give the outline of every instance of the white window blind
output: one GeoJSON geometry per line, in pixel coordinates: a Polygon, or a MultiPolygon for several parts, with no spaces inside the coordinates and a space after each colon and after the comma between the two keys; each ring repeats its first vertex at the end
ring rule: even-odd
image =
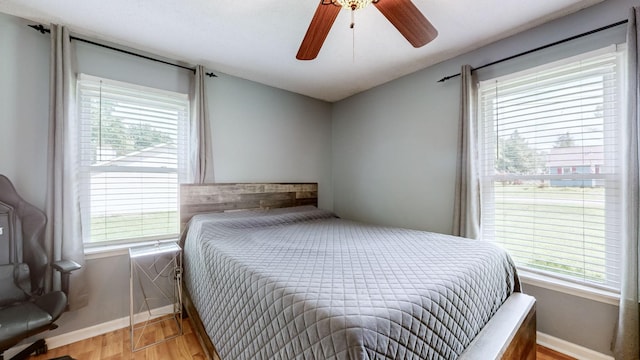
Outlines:
{"type": "Polygon", "coordinates": [[[177,201],[179,165],[185,157],[185,141],[189,104],[187,95],[92,77],[82,74],[78,82],[78,99],[80,128],[81,200],[85,245],[161,239],[178,236],[178,206],[177,201]]]}
{"type": "Polygon", "coordinates": [[[620,52],[612,47],[604,50],[500,78],[479,83],[480,163],[482,182],[482,239],[496,242],[508,250],[520,268],[596,287],[619,289],[620,223],[621,186],[619,172],[622,67],[620,63],[620,52]]]}

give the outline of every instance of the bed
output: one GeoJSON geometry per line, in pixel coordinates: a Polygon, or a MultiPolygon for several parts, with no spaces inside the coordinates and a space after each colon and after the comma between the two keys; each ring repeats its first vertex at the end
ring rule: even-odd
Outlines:
{"type": "Polygon", "coordinates": [[[535,300],[521,292],[515,267],[505,252],[488,243],[421,231],[377,226],[340,219],[332,213],[317,208],[317,184],[208,184],[181,186],[181,222],[183,226],[185,309],[209,358],[217,359],[535,359],[535,300]]]}

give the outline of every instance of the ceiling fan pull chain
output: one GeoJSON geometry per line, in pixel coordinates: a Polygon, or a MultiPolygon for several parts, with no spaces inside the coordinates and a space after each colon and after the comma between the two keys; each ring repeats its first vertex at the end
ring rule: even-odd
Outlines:
{"type": "Polygon", "coordinates": [[[355,7],[352,7],[351,16],[351,23],[350,27],[352,30],[352,60],[354,64],[355,62],[355,15],[355,7]]]}
{"type": "Polygon", "coordinates": [[[353,29],[354,29],[355,25],[355,8],[352,8],[351,13],[351,21],[350,28],[353,29]]]}

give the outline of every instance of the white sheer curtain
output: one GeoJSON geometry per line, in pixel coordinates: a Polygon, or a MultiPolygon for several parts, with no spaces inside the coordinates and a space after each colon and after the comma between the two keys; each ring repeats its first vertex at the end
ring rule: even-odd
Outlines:
{"type": "Polygon", "coordinates": [[[202,65],[196,66],[195,74],[193,81],[192,91],[190,95],[191,105],[190,133],[188,139],[187,144],[189,148],[188,154],[189,154],[186,182],[200,183],[213,182],[214,178],[212,153],[210,140],[211,136],[207,109],[206,84],[205,77],[206,71],[202,65]]]}
{"type": "MultiPolygon", "coordinates": [[[[45,247],[51,262],[63,259],[72,260],[80,264],[83,268],[72,273],[69,282],[69,308],[74,309],[84,306],[88,303],[88,293],[84,268],[84,254],[78,191],[78,134],[72,129],[77,129],[76,123],[75,90],[76,84],[73,60],[74,56],[68,31],[63,27],[51,24],[50,108],[49,123],[46,205],[47,225],[45,232],[45,247]]],[[[56,272],[47,277],[46,286],[47,290],[60,289],[60,277],[56,272]]]]}
{"type": "Polygon", "coordinates": [[[627,172],[624,177],[626,197],[625,212],[628,217],[624,229],[622,253],[622,274],[620,304],[618,324],[614,345],[615,358],[619,360],[640,359],[640,348],[639,293],[639,276],[638,271],[639,249],[638,243],[639,233],[639,208],[640,202],[639,165],[640,148],[638,142],[640,117],[638,111],[640,103],[640,75],[639,68],[640,50],[638,42],[638,31],[637,20],[640,16],[640,8],[632,8],[629,18],[627,36],[628,64],[627,114],[625,147],[626,162],[623,167],[627,172]]]}
{"type": "Polygon", "coordinates": [[[472,68],[468,65],[463,65],[461,71],[461,88],[457,164],[455,192],[453,235],[477,239],[480,235],[481,190],[479,173],[477,141],[478,137],[477,128],[476,100],[477,94],[475,78],[472,74],[472,68]]]}

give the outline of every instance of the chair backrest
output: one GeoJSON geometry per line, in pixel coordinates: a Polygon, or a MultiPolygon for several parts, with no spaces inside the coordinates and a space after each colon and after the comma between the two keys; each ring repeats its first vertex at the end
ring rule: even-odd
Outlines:
{"type": "Polygon", "coordinates": [[[0,235],[0,272],[6,272],[13,271],[17,286],[23,290],[36,294],[41,294],[44,289],[44,278],[47,270],[48,260],[44,247],[44,232],[47,220],[44,212],[22,199],[9,179],[5,175],[0,175],[0,228],[2,228],[0,235]],[[30,277],[30,284],[25,284],[27,277],[30,277]]]}

